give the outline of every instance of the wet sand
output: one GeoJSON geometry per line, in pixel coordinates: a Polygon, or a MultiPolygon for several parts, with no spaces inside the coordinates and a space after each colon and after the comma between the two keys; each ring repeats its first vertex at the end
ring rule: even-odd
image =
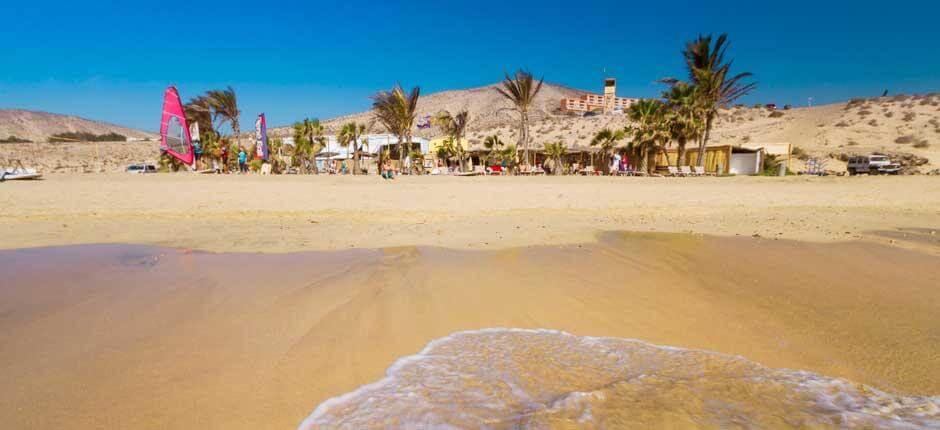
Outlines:
{"type": "Polygon", "coordinates": [[[735,238],[672,234],[608,234],[591,243],[478,251],[417,247],[282,254],[216,254],[147,246],[99,245],[0,251],[0,381],[0,414],[11,428],[294,428],[323,401],[379,379],[396,359],[421,351],[429,341],[460,331],[497,327],[558,329],[577,335],[638,339],[650,343],[739,355],[769,368],[799,369],[847,379],[898,394],[933,395],[940,393],[940,261],[930,229],[884,233],[884,244],[865,241],[814,243],[746,237],[735,238]]]}

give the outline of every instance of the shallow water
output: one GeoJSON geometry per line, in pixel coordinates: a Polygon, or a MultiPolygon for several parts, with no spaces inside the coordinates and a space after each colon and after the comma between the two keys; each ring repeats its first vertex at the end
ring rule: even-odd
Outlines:
{"type": "Polygon", "coordinates": [[[397,360],[384,379],[322,403],[299,429],[338,428],[358,429],[375,428],[595,429],[608,428],[776,428],[787,427],[820,428],[874,428],[895,429],[940,428],[940,397],[910,397],[894,395],[842,379],[830,378],[809,372],[766,368],[744,358],[697,350],[657,346],[636,340],[613,338],[581,337],[558,331],[514,329],[488,329],[460,332],[434,341],[418,354],[397,360]]]}

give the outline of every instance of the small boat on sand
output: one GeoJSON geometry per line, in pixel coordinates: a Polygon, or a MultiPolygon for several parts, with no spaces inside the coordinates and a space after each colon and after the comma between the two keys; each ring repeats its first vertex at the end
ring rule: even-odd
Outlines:
{"type": "Polygon", "coordinates": [[[37,179],[43,175],[36,170],[37,169],[25,168],[21,162],[17,161],[17,166],[10,168],[0,168],[0,182],[8,180],[18,180],[37,179]]]}

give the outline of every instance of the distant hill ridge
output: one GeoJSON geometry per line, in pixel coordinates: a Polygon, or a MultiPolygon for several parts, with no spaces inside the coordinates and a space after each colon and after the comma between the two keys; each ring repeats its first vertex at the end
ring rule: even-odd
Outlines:
{"type": "Polygon", "coordinates": [[[47,142],[53,135],[63,133],[89,133],[97,135],[116,133],[133,140],[158,138],[157,134],[120,126],[100,121],[92,120],[69,115],[19,109],[0,109],[0,139],[6,139],[11,136],[35,142],[47,142]]]}

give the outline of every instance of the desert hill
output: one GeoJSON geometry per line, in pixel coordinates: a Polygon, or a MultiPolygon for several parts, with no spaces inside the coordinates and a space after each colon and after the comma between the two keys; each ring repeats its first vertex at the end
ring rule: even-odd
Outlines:
{"type": "Polygon", "coordinates": [[[94,120],[85,119],[75,116],[17,109],[0,109],[0,139],[6,139],[10,136],[35,142],[46,142],[54,134],[69,132],[91,133],[97,135],[112,133],[123,135],[131,140],[146,139],[155,139],[160,136],[155,134],[94,120]]]}

